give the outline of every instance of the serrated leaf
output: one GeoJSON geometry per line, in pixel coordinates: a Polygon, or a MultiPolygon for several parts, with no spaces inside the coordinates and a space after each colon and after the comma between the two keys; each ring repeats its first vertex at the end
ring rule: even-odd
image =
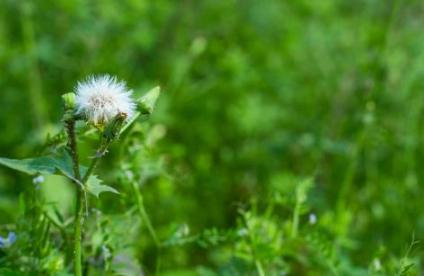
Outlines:
{"type": "Polygon", "coordinates": [[[119,192],[115,189],[111,187],[106,185],[102,185],[102,180],[100,180],[97,176],[93,175],[91,175],[88,179],[86,184],[86,188],[88,192],[97,197],[99,197],[100,194],[104,192],[111,192],[117,194],[119,194],[119,192]]]}
{"type": "Polygon", "coordinates": [[[152,113],[155,106],[157,100],[160,94],[160,87],[158,86],[156,87],[155,87],[149,91],[144,95],[137,100],[137,105],[138,111],[142,114],[150,114],[152,113]]]}

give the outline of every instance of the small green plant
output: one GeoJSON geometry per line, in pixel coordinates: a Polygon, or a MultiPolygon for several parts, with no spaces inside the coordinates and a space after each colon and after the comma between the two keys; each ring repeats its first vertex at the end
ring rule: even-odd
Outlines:
{"type": "MultiPolygon", "coordinates": [[[[98,197],[101,193],[108,192],[120,194],[115,188],[102,184],[102,180],[94,173],[99,161],[107,154],[110,145],[119,139],[120,135],[129,130],[133,123],[143,115],[150,115],[159,95],[159,87],[154,88],[137,100],[132,99],[132,91],[128,89],[125,83],[119,81],[114,77],[106,75],[97,77],[91,77],[85,81],[78,83],[74,92],[67,93],[62,96],[64,107],[63,123],[66,134],[66,143],[58,146],[49,155],[33,158],[19,160],[15,159],[0,158],[0,163],[13,169],[35,176],[34,183],[41,182],[44,175],[55,174],[62,175],[70,179],[74,186],[76,192],[75,215],[72,223],[61,224],[46,215],[66,236],[66,227],[73,227],[72,243],[65,238],[68,247],[64,249],[71,251],[74,274],[78,276],[83,275],[85,259],[82,244],[82,238],[84,234],[84,223],[89,211],[88,194],[98,197]],[[91,160],[88,166],[81,165],[78,148],[78,141],[88,133],[97,138],[97,148],[87,159],[91,160]]],[[[141,195],[133,184],[134,193],[140,213],[154,239],[159,248],[159,242],[144,208],[141,195]]],[[[0,243],[3,247],[9,246],[17,239],[15,233],[11,232],[7,238],[1,238],[0,243]]],[[[36,203],[37,199],[37,187],[33,192],[34,200],[31,204],[36,211],[32,213],[34,217],[42,211],[36,203]]],[[[34,229],[38,229],[38,220],[34,219],[34,229]]],[[[49,230],[41,229],[46,237],[49,230]]]]}

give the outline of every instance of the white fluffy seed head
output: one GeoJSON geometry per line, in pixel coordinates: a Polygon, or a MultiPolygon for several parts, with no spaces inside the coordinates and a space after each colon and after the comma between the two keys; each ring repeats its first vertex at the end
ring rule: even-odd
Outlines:
{"type": "Polygon", "coordinates": [[[76,104],[76,112],[86,117],[88,121],[96,125],[101,125],[106,124],[111,121],[114,117],[120,113],[126,114],[127,118],[131,118],[133,116],[136,106],[132,98],[132,91],[128,89],[125,82],[117,81],[116,77],[114,77],[107,75],[95,76],[90,77],[85,81],[78,83],[76,89],[76,96],[75,100],[76,104]]]}

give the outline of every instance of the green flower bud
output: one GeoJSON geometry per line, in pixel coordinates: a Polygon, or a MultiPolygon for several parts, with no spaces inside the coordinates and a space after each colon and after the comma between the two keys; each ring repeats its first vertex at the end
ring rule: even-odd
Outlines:
{"type": "Polygon", "coordinates": [[[160,93],[160,87],[155,87],[148,92],[143,96],[136,101],[137,105],[137,110],[142,114],[146,114],[148,115],[152,113],[160,93]]]}
{"type": "Polygon", "coordinates": [[[62,99],[64,104],[64,107],[66,111],[70,110],[74,110],[75,106],[75,94],[71,92],[62,95],[62,99]]]}

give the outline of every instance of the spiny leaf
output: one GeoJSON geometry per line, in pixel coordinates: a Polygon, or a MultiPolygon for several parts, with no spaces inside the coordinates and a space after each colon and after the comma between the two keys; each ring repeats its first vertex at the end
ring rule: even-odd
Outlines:
{"type": "Polygon", "coordinates": [[[119,192],[113,188],[109,186],[100,184],[103,182],[97,176],[93,175],[91,175],[88,179],[86,186],[88,192],[97,197],[99,197],[100,194],[104,192],[110,192],[114,193],[119,194],[119,192]]]}

